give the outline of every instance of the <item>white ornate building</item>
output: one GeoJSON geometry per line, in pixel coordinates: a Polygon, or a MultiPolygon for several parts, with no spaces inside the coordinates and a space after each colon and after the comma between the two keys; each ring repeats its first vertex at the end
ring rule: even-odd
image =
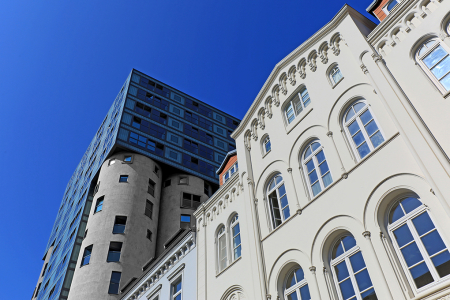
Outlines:
{"type": "Polygon", "coordinates": [[[382,21],[376,25],[349,6],[344,6],[331,21],[276,65],[239,126],[232,134],[237,143],[238,169],[235,153],[230,153],[219,171],[222,177],[222,187],[194,213],[197,220],[197,300],[260,299],[306,300],[351,299],[450,299],[450,138],[450,71],[450,0],[375,0],[368,9],[382,21]]]}

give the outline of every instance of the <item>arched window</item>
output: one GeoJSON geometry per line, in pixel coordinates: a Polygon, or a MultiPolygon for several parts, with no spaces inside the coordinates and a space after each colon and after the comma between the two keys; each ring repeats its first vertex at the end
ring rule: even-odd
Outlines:
{"type": "Polygon", "coordinates": [[[232,236],[233,261],[234,260],[238,259],[241,255],[241,246],[240,227],[237,213],[232,219],[230,223],[230,229],[232,236]]]}
{"type": "Polygon", "coordinates": [[[436,85],[442,92],[448,92],[450,89],[450,61],[449,52],[447,48],[443,43],[441,44],[438,39],[433,39],[425,42],[418,50],[416,55],[416,59],[422,68],[436,85]]]}
{"type": "Polygon", "coordinates": [[[225,269],[227,265],[227,259],[226,238],[226,233],[225,226],[222,225],[219,230],[217,234],[217,240],[218,260],[218,270],[219,272],[225,269]]]}
{"type": "Polygon", "coordinates": [[[271,142],[269,136],[267,136],[263,141],[263,150],[264,154],[268,153],[271,149],[271,142]]]}
{"type": "Polygon", "coordinates": [[[309,105],[311,101],[310,100],[309,94],[306,88],[307,87],[304,87],[291,99],[285,107],[284,112],[285,110],[285,116],[288,123],[289,124],[302,112],[304,108],[305,108],[309,105]]]}
{"type": "Polygon", "coordinates": [[[450,254],[447,246],[444,242],[434,224],[425,205],[416,197],[408,197],[401,200],[394,205],[390,211],[388,230],[398,255],[402,258],[402,264],[412,285],[419,289],[450,275],[450,254]]]}
{"type": "Polygon", "coordinates": [[[290,214],[288,200],[284,183],[282,176],[279,174],[275,175],[268,185],[267,190],[267,195],[271,213],[273,229],[282,224],[286,219],[290,217],[290,214]]]}
{"type": "Polygon", "coordinates": [[[335,65],[331,70],[329,74],[331,82],[333,86],[337,84],[343,77],[343,76],[338,65],[335,65]]]}
{"type": "Polygon", "coordinates": [[[360,159],[364,158],[368,154],[381,144],[385,140],[375,120],[367,103],[363,101],[358,101],[349,108],[344,116],[344,125],[347,134],[351,142],[353,149],[357,152],[360,159]]]}
{"type": "Polygon", "coordinates": [[[320,193],[323,189],[330,185],[333,181],[326,159],[324,152],[323,147],[318,140],[317,140],[310,143],[305,150],[302,157],[303,165],[303,169],[308,182],[309,182],[308,186],[313,197],[320,193]]]}
{"type": "Polygon", "coordinates": [[[307,282],[306,282],[302,268],[297,268],[290,273],[287,279],[284,290],[284,300],[310,300],[311,298],[307,282]]]}
{"type": "Polygon", "coordinates": [[[340,300],[352,299],[363,300],[375,300],[377,297],[361,252],[352,235],[345,235],[337,241],[332,250],[332,258],[330,263],[335,284],[339,292],[339,296],[340,300]]]}

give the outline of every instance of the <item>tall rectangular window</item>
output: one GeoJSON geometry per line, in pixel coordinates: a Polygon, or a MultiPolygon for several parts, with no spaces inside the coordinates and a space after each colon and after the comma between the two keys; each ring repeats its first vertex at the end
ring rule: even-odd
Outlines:
{"type": "Polygon", "coordinates": [[[115,221],[113,229],[113,234],[124,233],[125,231],[125,229],[127,218],[126,216],[116,216],[115,219],[115,221]]]}
{"type": "Polygon", "coordinates": [[[156,186],[155,182],[150,179],[149,178],[148,187],[148,193],[153,196],[154,196],[155,192],[155,184],[156,186]]]}
{"type": "Polygon", "coordinates": [[[109,294],[118,294],[119,292],[119,287],[121,276],[121,272],[117,272],[113,271],[111,275],[110,283],[108,291],[109,294]]]}
{"type": "Polygon", "coordinates": [[[176,281],[172,283],[171,288],[171,295],[172,295],[171,299],[174,300],[181,300],[182,298],[182,279],[181,277],[176,280],[176,281]]]}
{"type": "Polygon", "coordinates": [[[128,175],[120,175],[119,182],[128,182],[128,175]]]}
{"type": "Polygon", "coordinates": [[[107,262],[116,262],[120,261],[121,250],[122,246],[122,242],[111,242],[109,248],[107,259],[107,262]]]}
{"type": "Polygon", "coordinates": [[[99,198],[98,197],[95,208],[94,213],[96,213],[102,210],[104,198],[104,196],[103,196],[99,198]]]}
{"type": "Polygon", "coordinates": [[[84,250],[81,265],[82,266],[89,264],[90,260],[90,257],[92,253],[93,245],[89,245],[91,246],[87,246],[84,250]]]}
{"type": "Polygon", "coordinates": [[[145,215],[149,217],[151,219],[152,219],[153,205],[153,203],[151,201],[147,200],[146,199],[145,215]]]}

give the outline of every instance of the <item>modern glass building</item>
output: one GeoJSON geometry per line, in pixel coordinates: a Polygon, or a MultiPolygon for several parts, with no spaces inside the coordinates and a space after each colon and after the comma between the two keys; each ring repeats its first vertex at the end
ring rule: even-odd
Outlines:
{"type": "MultiPolygon", "coordinates": [[[[92,203],[99,188],[99,171],[106,159],[118,153],[127,152],[145,156],[155,161],[166,175],[181,173],[192,175],[203,180],[205,184],[204,193],[209,197],[218,187],[219,179],[216,173],[227,152],[235,149],[235,141],[229,136],[239,123],[239,120],[182,92],[133,69],[120,91],[68,183],[43,257],[44,263],[32,299],[68,299],[73,278],[85,236],[92,203]]],[[[83,264],[89,263],[91,251],[96,251],[94,244],[94,250],[90,247],[83,249],[83,264]]]]}

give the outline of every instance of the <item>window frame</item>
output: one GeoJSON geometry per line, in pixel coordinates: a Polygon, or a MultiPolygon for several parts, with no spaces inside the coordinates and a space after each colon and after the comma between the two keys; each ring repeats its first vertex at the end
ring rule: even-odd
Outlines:
{"type": "Polygon", "coordinates": [[[288,126],[293,123],[296,118],[306,109],[306,107],[310,105],[312,101],[306,86],[303,85],[295,94],[296,95],[291,96],[290,98],[283,107],[283,113],[286,124],[288,126]],[[299,101],[301,105],[301,110],[297,111],[298,104],[296,107],[293,101],[297,96],[299,101]],[[290,121],[289,122],[288,109],[290,107],[292,107],[293,113],[294,118],[290,121]],[[302,91],[306,91],[305,100],[302,96],[302,91]]]}
{"type": "Polygon", "coordinates": [[[289,204],[289,200],[287,196],[286,186],[284,180],[284,179],[281,173],[280,173],[273,175],[271,179],[268,183],[266,189],[266,197],[265,197],[269,207],[269,210],[271,218],[271,226],[272,230],[274,230],[280,226],[288,219],[291,217],[289,204]],[[269,198],[269,195],[273,193],[274,192],[275,192],[277,197],[278,208],[280,212],[281,219],[281,223],[277,226],[275,226],[275,220],[276,220],[274,212],[273,206],[269,198]],[[280,197],[278,189],[283,185],[285,185],[285,194],[282,196],[286,196],[287,201],[287,205],[283,208],[280,199],[283,197],[280,197]],[[277,176],[280,176],[281,180],[279,183],[274,182],[276,183],[272,189],[269,189],[272,182],[273,181],[274,181],[277,176]],[[289,215],[286,219],[283,212],[284,209],[288,209],[289,215]]]}
{"type": "Polygon", "coordinates": [[[223,183],[224,183],[230,179],[234,173],[238,172],[238,163],[237,161],[222,175],[222,179],[223,183]]]}
{"type": "Polygon", "coordinates": [[[114,221],[112,233],[115,234],[125,234],[127,220],[127,216],[117,215],[116,215],[114,219],[114,221]],[[122,226],[118,228],[124,227],[123,228],[123,232],[115,232],[116,226],[122,226]],[[125,220],[124,224],[116,224],[118,220],[119,217],[119,219],[121,218],[125,220]]]}
{"type": "Polygon", "coordinates": [[[118,295],[120,292],[120,284],[122,272],[114,271],[112,271],[110,278],[110,280],[108,288],[108,294],[113,295],[118,295]],[[119,283],[118,281],[117,283],[115,282],[113,283],[112,280],[113,273],[119,273],[120,275],[119,283]],[[112,284],[118,284],[117,285],[117,293],[110,293],[111,285],[112,284]]]}
{"type": "Polygon", "coordinates": [[[90,245],[85,247],[83,253],[80,266],[81,267],[88,265],[89,265],[91,258],[91,257],[93,250],[93,244],[90,245]],[[90,253],[89,255],[85,255],[86,249],[87,251],[89,247],[90,249],[90,253]],[[86,263],[84,262],[86,257],[89,257],[89,261],[86,263]]]}
{"type": "Polygon", "coordinates": [[[330,68],[328,72],[328,77],[333,88],[343,80],[344,78],[343,74],[340,67],[339,68],[339,64],[335,63],[330,68]],[[341,77],[336,81],[334,77],[332,77],[338,73],[340,73],[341,77]],[[335,72],[333,71],[338,70],[335,72]]]}
{"type": "Polygon", "coordinates": [[[128,183],[128,179],[129,175],[119,175],[119,183],[128,183]],[[122,178],[126,178],[125,182],[123,179],[122,181],[122,178]]]}
{"type": "Polygon", "coordinates": [[[334,182],[332,173],[330,167],[328,163],[327,155],[325,153],[325,149],[320,140],[316,139],[308,143],[308,144],[304,149],[301,155],[301,163],[305,180],[308,186],[308,190],[312,199],[318,196],[334,182]],[[319,184],[322,190],[315,195],[312,189],[312,185],[309,179],[309,174],[313,172],[308,172],[307,164],[309,161],[313,161],[314,169],[317,172],[319,184]],[[328,166],[328,171],[325,175],[329,173],[331,177],[331,183],[325,187],[323,180],[324,175],[322,175],[322,172],[319,166],[326,162],[328,166]],[[323,152],[325,159],[319,164],[316,156],[320,151],[324,151],[323,152]],[[311,147],[313,143],[319,143],[320,146],[314,150],[311,147]],[[311,149],[311,154],[306,158],[304,157],[308,149],[311,149]],[[320,174],[318,173],[320,169],[320,174]]]}
{"type": "MultiPolygon", "coordinates": [[[[436,76],[432,73],[431,69],[438,64],[443,61],[446,57],[450,56],[450,48],[446,44],[442,42],[436,37],[425,40],[420,45],[417,49],[415,55],[415,59],[418,64],[427,76],[443,95],[446,95],[450,93],[450,88],[448,91],[436,76]],[[434,65],[429,68],[423,61],[433,51],[440,46],[448,53],[434,65]],[[433,41],[435,42],[424,52],[421,56],[419,52],[420,52],[426,44],[427,44],[433,41]]],[[[442,79],[447,76],[450,72],[440,78],[442,79]]]]}
{"type": "Polygon", "coordinates": [[[230,226],[229,224],[230,232],[230,236],[231,248],[230,246],[231,253],[231,257],[232,261],[235,261],[241,257],[242,257],[242,246],[241,231],[239,219],[239,215],[238,214],[234,214],[230,221],[230,226]],[[234,235],[234,231],[232,230],[237,226],[239,226],[239,230],[238,234],[234,235]],[[239,243],[236,247],[234,246],[235,242],[234,242],[237,236],[239,236],[239,243]],[[234,251],[238,248],[240,248],[238,257],[235,256],[236,252],[234,251]]]}
{"type": "Polygon", "coordinates": [[[174,280],[170,281],[170,294],[171,300],[175,300],[180,294],[181,296],[181,300],[183,299],[183,285],[184,279],[183,274],[180,274],[180,276],[176,277],[174,280]],[[179,280],[181,283],[181,287],[179,291],[178,292],[174,292],[174,288],[175,288],[178,282],[179,280]]]}
{"type": "Polygon", "coordinates": [[[150,200],[146,199],[146,202],[144,211],[144,215],[148,217],[152,220],[153,210],[154,204],[150,200]],[[150,212],[148,215],[147,212],[150,212]]]}
{"type": "Polygon", "coordinates": [[[271,153],[271,142],[270,137],[268,134],[267,137],[266,135],[262,141],[263,156],[269,153],[270,151],[271,153]],[[268,149],[267,150],[267,145],[270,148],[268,149]]]}
{"type": "MultiPolygon", "coordinates": [[[[376,117],[371,108],[371,105],[364,99],[360,99],[353,102],[348,106],[343,115],[342,119],[342,123],[346,136],[355,156],[355,157],[358,162],[361,161],[371,154],[371,153],[386,141],[386,137],[376,117]],[[351,134],[349,130],[349,126],[355,121],[357,122],[361,132],[364,136],[365,142],[369,147],[370,152],[365,155],[362,159],[359,153],[358,147],[355,143],[351,134]],[[378,130],[381,134],[383,141],[375,148],[364,126],[368,124],[373,120],[378,128],[378,130]],[[364,107],[357,112],[347,121],[345,119],[351,109],[358,103],[365,103],[364,107]],[[369,111],[372,116],[372,120],[363,125],[360,117],[365,111],[369,111]]],[[[373,137],[376,133],[376,132],[372,134],[373,137]]],[[[359,146],[363,146],[362,142],[359,146]]]]}
{"type": "Polygon", "coordinates": [[[94,213],[92,214],[95,214],[102,211],[103,209],[104,200],[105,196],[104,195],[102,196],[97,198],[95,207],[94,208],[94,213]],[[100,210],[97,210],[99,206],[101,206],[100,210]],[[98,202],[101,201],[101,203],[98,202]]]}
{"type": "Polygon", "coordinates": [[[228,266],[228,253],[226,227],[225,225],[221,224],[218,229],[217,231],[216,238],[217,252],[216,250],[217,256],[217,273],[219,273],[226,269],[228,266]],[[220,241],[223,237],[224,240],[223,245],[224,245],[223,252],[225,255],[223,259],[221,259],[221,254],[220,241]],[[220,262],[225,261],[224,265],[222,266],[220,262]]]}
{"type": "MultiPolygon", "coordinates": [[[[435,230],[436,230],[443,242],[446,248],[431,255],[435,256],[445,252],[445,250],[450,251],[449,243],[446,241],[445,236],[441,234],[442,230],[438,226],[429,209],[417,195],[403,195],[399,197],[390,205],[386,216],[387,224],[385,228],[390,238],[391,242],[402,268],[403,273],[405,274],[409,284],[413,291],[414,291],[418,294],[439,284],[450,279],[450,274],[443,277],[439,275],[434,264],[423,243],[421,237],[412,221],[416,217],[425,213],[427,213],[435,228],[423,234],[422,236],[426,235],[435,230]],[[413,238],[413,242],[415,242],[430,273],[433,278],[433,282],[419,288],[418,289],[415,282],[409,269],[420,264],[422,261],[415,264],[410,268],[407,264],[395,237],[393,231],[399,228],[406,224],[413,238]],[[422,203],[421,205],[403,216],[391,224],[389,224],[389,214],[400,202],[408,197],[415,198],[422,203]]],[[[412,242],[409,242],[402,246],[403,248],[412,242]]]]}
{"type": "Polygon", "coordinates": [[[131,155],[124,155],[123,160],[122,162],[126,164],[131,164],[133,163],[133,159],[134,159],[133,155],[129,154],[131,155]],[[129,158],[129,160],[128,161],[125,159],[129,158]]]}
{"type": "Polygon", "coordinates": [[[121,262],[121,256],[123,248],[123,242],[115,241],[111,241],[109,245],[106,262],[110,263],[111,262],[121,262]],[[119,253],[118,258],[118,260],[110,260],[109,255],[110,257],[110,253],[119,253]],[[115,246],[121,245],[120,246],[120,251],[115,251],[111,250],[112,245],[113,247],[113,242],[115,246]]]}
{"type": "MultiPolygon", "coordinates": [[[[297,297],[298,300],[303,300],[300,293],[300,289],[309,284],[308,283],[305,277],[299,282],[288,288],[286,288],[287,284],[288,284],[287,280],[288,280],[291,274],[296,272],[296,270],[301,269],[304,271],[302,267],[298,265],[290,270],[285,278],[285,281],[283,287],[283,296],[285,300],[287,300],[289,295],[296,293],[297,297]]],[[[309,286],[308,286],[308,290],[309,290],[309,286]]],[[[296,274],[293,275],[296,276],[296,274]]],[[[308,300],[310,299],[305,299],[308,300]]]]}

